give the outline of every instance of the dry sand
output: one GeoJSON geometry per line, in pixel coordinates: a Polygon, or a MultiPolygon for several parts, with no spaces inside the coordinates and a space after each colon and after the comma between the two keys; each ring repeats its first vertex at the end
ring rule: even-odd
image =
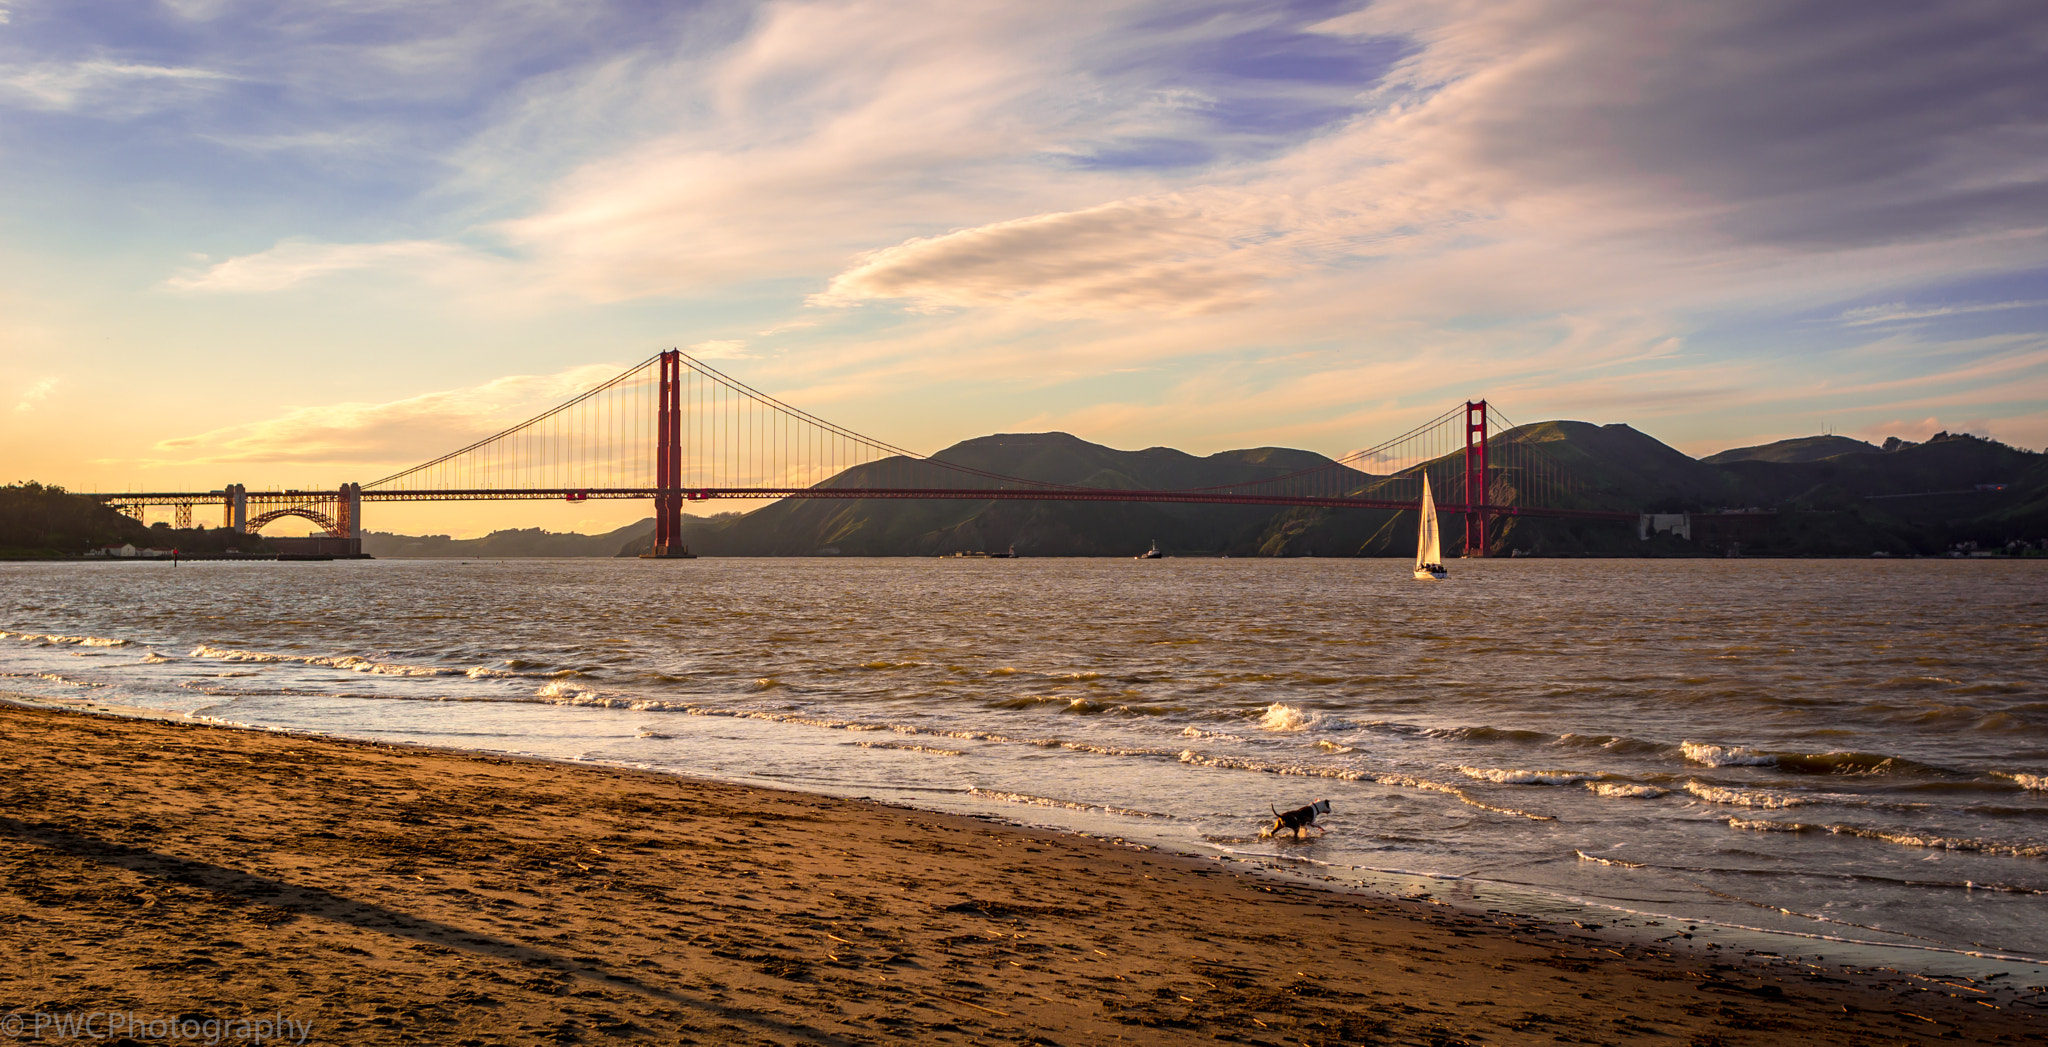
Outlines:
{"type": "Polygon", "coordinates": [[[2048,999],[1965,982],[1752,960],[1671,956],[1655,944],[1421,903],[1362,900],[1226,872],[1210,862],[962,817],[656,775],[184,724],[0,707],[0,865],[0,1014],[130,1013],[143,1022],[286,1016],[312,1025],[308,1043],[1089,1043],[1422,1044],[1619,1043],[1719,1044],[2041,1042],[2048,999]]]}

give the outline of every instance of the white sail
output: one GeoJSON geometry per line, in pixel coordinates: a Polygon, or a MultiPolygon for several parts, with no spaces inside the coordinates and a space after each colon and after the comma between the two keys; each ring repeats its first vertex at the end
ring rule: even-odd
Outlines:
{"type": "Polygon", "coordinates": [[[1423,483],[1420,510],[1420,524],[1415,568],[1420,572],[1425,566],[1442,564],[1438,518],[1426,472],[1423,477],[1423,483]]]}

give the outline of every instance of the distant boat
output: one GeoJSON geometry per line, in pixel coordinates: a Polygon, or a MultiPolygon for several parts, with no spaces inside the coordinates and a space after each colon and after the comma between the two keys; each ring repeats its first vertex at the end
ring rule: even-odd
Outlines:
{"type": "Polygon", "coordinates": [[[1164,553],[1160,550],[1156,538],[1148,551],[1135,557],[1137,559],[1157,559],[1164,558],[1164,553]]]}
{"type": "Polygon", "coordinates": [[[1440,526],[1427,475],[1424,472],[1420,511],[1420,520],[1417,553],[1412,576],[1419,580],[1440,580],[1448,576],[1445,568],[1441,565],[1440,526]]]}
{"type": "Polygon", "coordinates": [[[989,558],[1016,558],[1017,554],[1013,543],[1006,552],[994,553],[987,554],[989,558]]]}

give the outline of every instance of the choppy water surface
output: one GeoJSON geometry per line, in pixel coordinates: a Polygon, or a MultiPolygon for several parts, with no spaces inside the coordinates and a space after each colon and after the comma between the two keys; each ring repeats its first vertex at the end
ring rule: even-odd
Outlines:
{"type": "Polygon", "coordinates": [[[0,689],[52,701],[147,708],[247,724],[610,762],[1005,816],[1212,853],[1283,855],[1341,877],[1392,871],[1511,886],[1528,898],[1578,899],[1644,913],[1917,948],[2048,956],[2048,564],[2023,562],[1460,561],[1445,584],[1414,583],[1402,562],[1347,560],[707,560],[0,565],[0,689]],[[1302,843],[1261,839],[1262,813],[1328,797],[1328,834],[1302,843]]]}

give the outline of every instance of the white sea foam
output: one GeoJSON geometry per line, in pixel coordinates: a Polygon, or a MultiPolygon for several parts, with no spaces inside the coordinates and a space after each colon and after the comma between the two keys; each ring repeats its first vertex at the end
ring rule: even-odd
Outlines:
{"type": "Polygon", "coordinates": [[[1995,776],[2010,779],[2026,789],[2036,791],[2048,791],[2048,775],[2017,773],[1994,772],[1995,776]]]}
{"type": "Polygon", "coordinates": [[[1318,740],[1316,744],[1317,748],[1333,754],[1349,754],[1357,751],[1355,747],[1346,746],[1327,740],[1318,740]]]}
{"type": "Polygon", "coordinates": [[[1096,811],[1132,817],[1152,819],[1171,819],[1171,815],[1094,803],[1045,797],[1028,794],[984,789],[976,787],[968,789],[969,794],[981,798],[1005,802],[1084,811],[1096,811]]]}
{"type": "Polygon", "coordinates": [[[123,639],[89,636],[79,636],[0,631],[0,638],[9,639],[42,645],[71,645],[89,647],[116,647],[129,645],[131,641],[123,639]]]}
{"type": "Polygon", "coordinates": [[[1245,740],[1240,736],[1224,732],[1208,731],[1192,726],[1186,726],[1178,733],[1182,737],[1193,739],[1209,739],[1239,742],[1245,740]]]}
{"type": "Polygon", "coordinates": [[[1746,789],[1717,786],[1701,782],[1696,779],[1689,779],[1685,785],[1685,790],[1692,795],[1709,802],[1765,809],[1783,809],[1810,804],[1815,800],[1762,789],[1746,789]]]}
{"type": "Polygon", "coordinates": [[[1903,846],[2004,856],[2037,858],[2048,857],[2048,845],[2029,843],[2016,843],[1961,837],[1951,837],[1900,830],[1861,826],[1847,823],[1813,824],[1732,817],[1727,822],[1731,828],[1770,832],[1821,832],[1891,843],[1903,846]]]}
{"type": "Polygon", "coordinates": [[[1191,750],[1184,750],[1177,754],[1178,761],[1188,765],[1257,772],[1286,776],[1325,778],[1349,781],[1362,781],[1375,780],[1375,774],[1365,770],[1285,763],[1276,763],[1254,759],[1201,753],[1191,750]]]}
{"type": "Polygon", "coordinates": [[[461,675],[465,671],[449,668],[429,667],[380,662],[354,655],[324,656],[297,656],[210,646],[202,643],[193,649],[188,656],[229,662],[265,664],[299,664],[339,669],[379,675],[422,677],[461,675]]]}
{"type": "Polygon", "coordinates": [[[934,755],[955,757],[964,755],[964,751],[920,744],[865,740],[855,743],[863,748],[921,752],[934,755]]]}
{"type": "Polygon", "coordinates": [[[1582,860],[1615,867],[1633,869],[1647,868],[1644,863],[1633,862],[1620,859],[1608,858],[1588,854],[1582,850],[1575,850],[1575,854],[1582,860]]]}
{"type": "Polygon", "coordinates": [[[169,663],[179,661],[176,658],[153,651],[147,653],[143,660],[145,664],[158,664],[169,663]]]}
{"type": "Polygon", "coordinates": [[[1555,817],[1493,804],[1477,799],[1457,786],[1403,774],[1313,765],[1277,763],[1184,750],[1178,754],[1178,760],[1183,764],[1288,776],[1331,779],[1345,781],[1369,781],[1385,785],[1411,788],[1445,794],[1476,808],[1539,821],[1554,821],[1555,817]]]}
{"type": "Polygon", "coordinates": [[[0,673],[0,678],[16,678],[41,679],[69,686],[85,688],[104,688],[111,685],[104,683],[70,678],[54,672],[30,672],[26,673],[0,673]]]}
{"type": "Polygon", "coordinates": [[[678,704],[628,695],[608,694],[591,691],[578,691],[565,693],[545,699],[548,704],[570,707],[617,709],[645,712],[680,712],[688,710],[678,704]]]}
{"type": "Polygon", "coordinates": [[[243,651],[226,648],[220,648],[202,644],[195,647],[190,653],[189,657],[206,658],[234,662],[272,663],[299,660],[290,657],[260,652],[243,651]]]}
{"type": "Polygon", "coordinates": [[[1684,741],[1680,747],[1687,761],[1710,767],[1743,766],[1771,766],[1777,762],[1777,757],[1740,746],[1721,746],[1689,741],[1684,741]]]}
{"type": "Polygon", "coordinates": [[[1585,783],[1587,788],[1598,795],[1611,798],[1640,798],[1644,799],[1660,797],[1667,794],[1668,790],[1643,784],[1590,781],[1585,783]]]}
{"type": "Polygon", "coordinates": [[[1518,769],[1497,769],[1460,766],[1458,770],[1470,778],[1500,784],[1523,785],[1568,785],[1595,779],[1599,775],[1580,772],[1553,770],[1542,771],[1518,769]]]}
{"type": "Polygon", "coordinates": [[[1280,732],[1291,732],[1309,730],[1341,729],[1350,726],[1345,722],[1326,717],[1322,713],[1275,702],[1262,711],[1258,724],[1261,730],[1280,732]]]}
{"type": "Polygon", "coordinates": [[[1764,832],[1803,832],[1817,827],[1801,823],[1772,821],[1767,819],[1749,819],[1731,816],[1726,823],[1732,828],[1764,832]]]}

